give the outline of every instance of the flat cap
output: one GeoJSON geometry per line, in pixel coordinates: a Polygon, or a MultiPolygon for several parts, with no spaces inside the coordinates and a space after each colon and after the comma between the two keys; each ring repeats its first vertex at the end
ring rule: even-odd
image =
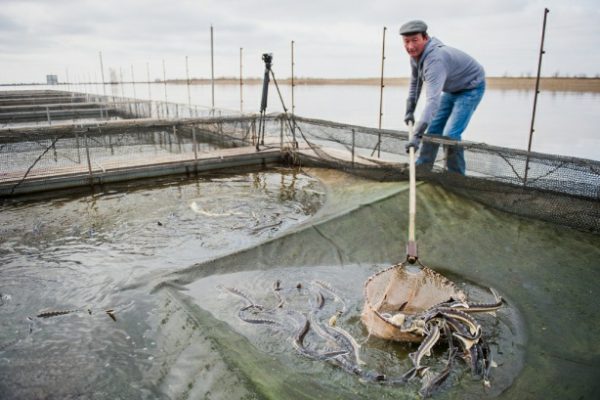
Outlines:
{"type": "Polygon", "coordinates": [[[401,26],[399,31],[400,35],[409,35],[417,33],[424,33],[426,32],[428,27],[427,27],[426,23],[420,20],[413,20],[408,22],[407,22],[401,26]]]}

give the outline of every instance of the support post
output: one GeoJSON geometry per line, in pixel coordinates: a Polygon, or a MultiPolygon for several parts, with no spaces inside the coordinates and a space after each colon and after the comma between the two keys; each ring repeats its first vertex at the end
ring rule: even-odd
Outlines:
{"type": "Polygon", "coordinates": [[[188,57],[186,54],[185,58],[186,74],[187,91],[188,99],[188,106],[191,111],[191,98],[190,85],[189,68],[188,61],[188,57]]]}
{"type": "Polygon", "coordinates": [[[123,76],[122,67],[119,67],[119,86],[121,98],[123,98],[125,97],[124,88],[124,81],[123,76]]]}
{"type": "Polygon", "coordinates": [[[243,66],[242,62],[243,48],[240,48],[240,54],[239,52],[240,62],[240,79],[239,84],[240,82],[240,113],[243,114],[243,71],[242,66],[243,66]]]}
{"type": "Polygon", "coordinates": [[[197,162],[198,157],[197,150],[196,131],[196,130],[195,126],[192,126],[192,136],[193,144],[194,158],[197,162]]]}
{"type": "MultiPolygon", "coordinates": [[[[104,74],[103,65],[102,53],[100,50],[99,55],[100,67],[101,71],[102,85],[103,96],[104,96],[102,100],[103,104],[106,100],[106,91],[104,74]]],[[[101,109],[101,114],[100,118],[102,119],[102,106],[101,109]]]]}
{"type": "Polygon", "coordinates": [[[524,185],[528,184],[527,183],[530,155],[534,130],[535,117],[536,113],[537,99],[539,92],[540,75],[541,71],[542,59],[544,53],[545,55],[544,44],[547,16],[549,9],[545,7],[544,12],[543,23],[541,41],[539,55],[537,72],[533,106],[531,124],[529,137],[528,144],[527,156],[525,165],[524,180],[524,185]]]}
{"type": "Polygon", "coordinates": [[[80,146],[79,136],[77,131],[75,129],[75,133],[77,152],[77,159],[78,164],[81,164],[80,146]]]}
{"type": "Polygon", "coordinates": [[[280,150],[283,150],[284,142],[284,123],[283,118],[280,117],[280,150]]]}
{"type": "Polygon", "coordinates": [[[177,141],[179,151],[180,155],[183,151],[182,150],[182,146],[181,139],[177,133],[176,125],[173,125],[173,132],[174,136],[177,141]]]}
{"type": "MultiPolygon", "coordinates": [[[[382,59],[381,62],[381,69],[380,92],[380,99],[379,116],[378,127],[381,131],[382,126],[383,104],[384,77],[384,73],[385,51],[385,37],[387,28],[385,26],[383,29],[382,59]]],[[[380,158],[381,142],[381,134],[379,131],[378,136],[378,158],[380,158]]]]}
{"type": "Polygon", "coordinates": [[[294,47],[295,43],[292,39],[291,44],[291,105],[291,112],[293,116],[295,113],[295,103],[294,90],[295,86],[294,77],[294,68],[295,64],[294,55],[294,47]]]}
{"type": "MultiPolygon", "coordinates": [[[[150,63],[146,62],[147,81],[148,89],[148,98],[151,102],[152,101],[151,86],[150,76],[149,69],[149,64],[150,63]]],[[[152,116],[150,113],[150,117],[152,116]]]]}
{"type": "Polygon", "coordinates": [[[212,110],[214,113],[215,101],[215,88],[214,67],[214,44],[213,31],[213,27],[211,24],[210,31],[210,38],[211,60],[211,83],[212,95],[211,100],[212,110]]]}
{"type": "Polygon", "coordinates": [[[131,76],[132,82],[133,97],[136,101],[134,104],[135,114],[135,118],[138,118],[139,114],[138,110],[137,93],[136,95],[135,81],[133,64],[131,64],[131,76]]]}
{"type": "Polygon", "coordinates": [[[89,148],[87,137],[87,135],[88,134],[84,133],[84,140],[86,152],[87,162],[88,166],[88,170],[90,177],[90,184],[92,187],[93,189],[93,174],[92,170],[91,163],[89,148]]]}
{"type": "Polygon", "coordinates": [[[352,167],[354,167],[355,159],[355,129],[352,129],[352,146],[351,150],[352,156],[352,167]]]}
{"type": "MultiPolygon", "coordinates": [[[[165,105],[167,105],[167,92],[166,73],[165,62],[163,58],[162,63],[163,71],[163,75],[164,91],[165,105]]],[[[166,118],[168,118],[169,117],[168,108],[167,106],[166,108],[166,118]]]]}

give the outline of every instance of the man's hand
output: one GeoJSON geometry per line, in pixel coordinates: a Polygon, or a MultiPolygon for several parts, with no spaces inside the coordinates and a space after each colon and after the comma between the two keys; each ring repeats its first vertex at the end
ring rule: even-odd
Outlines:
{"type": "Polygon", "coordinates": [[[413,147],[415,152],[419,149],[421,138],[414,135],[410,141],[405,145],[406,153],[408,153],[410,152],[410,148],[413,147]]]}
{"type": "Polygon", "coordinates": [[[407,101],[405,117],[404,116],[404,121],[407,125],[410,123],[414,124],[415,121],[414,116],[414,112],[416,107],[416,103],[413,100],[409,99],[407,101]]]}
{"type": "Polygon", "coordinates": [[[409,149],[413,146],[415,153],[419,148],[422,137],[426,130],[428,125],[427,123],[420,122],[417,126],[415,130],[414,134],[410,141],[405,145],[406,153],[409,153],[409,149]]]}

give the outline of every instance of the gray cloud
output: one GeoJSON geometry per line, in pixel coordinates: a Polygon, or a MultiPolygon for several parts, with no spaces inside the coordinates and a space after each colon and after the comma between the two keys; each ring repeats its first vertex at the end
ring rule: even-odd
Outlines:
{"type": "Polygon", "coordinates": [[[408,59],[403,50],[397,32],[399,25],[409,19],[420,18],[427,21],[431,33],[447,43],[469,52],[482,62],[490,75],[515,74],[535,71],[543,7],[551,8],[547,36],[547,54],[543,71],[593,75],[597,74],[600,61],[596,48],[600,39],[600,11],[593,0],[561,1],[494,0],[475,2],[468,0],[433,0],[407,4],[396,0],[376,0],[352,3],[344,0],[297,1],[293,0],[202,0],[198,1],[118,0],[3,0],[0,12],[0,73],[4,82],[30,81],[44,76],[47,70],[62,71],[66,68],[84,75],[98,69],[98,52],[103,51],[106,66],[116,68],[135,65],[145,77],[145,63],[150,61],[152,70],[158,70],[162,59],[166,60],[171,76],[180,76],[184,71],[182,60],[188,54],[195,75],[208,75],[209,28],[212,23],[215,30],[215,53],[218,75],[236,75],[239,69],[239,48],[243,47],[247,74],[257,76],[262,74],[261,52],[275,52],[276,67],[284,77],[289,69],[291,39],[295,40],[297,48],[297,73],[304,76],[375,76],[379,71],[382,27],[388,26],[386,70],[391,75],[407,75],[408,59]]]}

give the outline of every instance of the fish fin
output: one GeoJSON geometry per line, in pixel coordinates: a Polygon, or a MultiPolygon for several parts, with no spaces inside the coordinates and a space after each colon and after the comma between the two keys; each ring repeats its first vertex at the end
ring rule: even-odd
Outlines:
{"type": "Polygon", "coordinates": [[[110,309],[112,310],[106,310],[105,312],[115,323],[117,320],[114,314],[114,310],[110,309]]]}

